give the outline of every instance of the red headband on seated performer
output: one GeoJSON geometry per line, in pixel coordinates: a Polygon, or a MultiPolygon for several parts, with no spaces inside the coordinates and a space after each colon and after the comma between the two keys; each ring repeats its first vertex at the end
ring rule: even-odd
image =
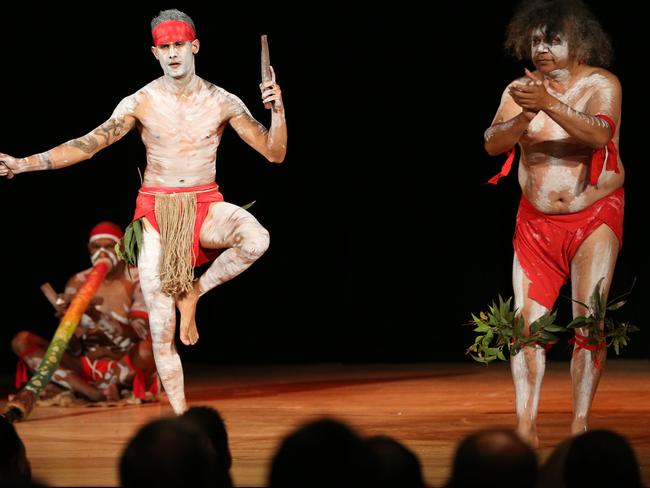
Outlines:
{"type": "Polygon", "coordinates": [[[108,221],[103,221],[94,226],[91,230],[89,237],[89,243],[99,239],[111,239],[117,242],[123,237],[123,232],[121,228],[116,224],[112,222],[108,221]]]}
{"type": "Polygon", "coordinates": [[[152,31],[153,40],[155,46],[181,41],[192,41],[196,39],[195,32],[191,25],[185,22],[177,20],[168,20],[157,25],[152,31]]]}

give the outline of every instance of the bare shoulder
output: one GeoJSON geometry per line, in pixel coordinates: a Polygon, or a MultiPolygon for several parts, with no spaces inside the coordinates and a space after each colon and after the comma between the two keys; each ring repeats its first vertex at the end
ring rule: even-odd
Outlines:
{"type": "Polygon", "coordinates": [[[156,99],[164,95],[163,83],[163,77],[159,77],[141,88],[127,98],[132,100],[136,104],[136,108],[139,108],[153,99],[156,99]]]}
{"type": "Polygon", "coordinates": [[[126,116],[137,117],[138,110],[148,95],[152,82],[134,93],[125,97],[119,102],[112,115],[112,118],[122,118],[126,116]]]}
{"type": "Polygon", "coordinates": [[[615,74],[608,70],[604,68],[598,67],[589,67],[585,74],[585,79],[603,86],[608,86],[612,88],[621,89],[621,84],[619,78],[615,74]]]}
{"type": "Polygon", "coordinates": [[[81,271],[70,277],[66,284],[66,293],[75,293],[78,288],[85,282],[92,269],[93,268],[88,268],[88,269],[81,271]]]}
{"type": "Polygon", "coordinates": [[[241,99],[237,96],[221,87],[202,79],[205,89],[209,92],[211,97],[221,106],[226,108],[231,117],[233,117],[242,113],[250,113],[241,99]]]}
{"type": "Polygon", "coordinates": [[[216,98],[227,98],[228,96],[232,96],[232,94],[223,88],[207,80],[200,78],[204,88],[210,93],[210,95],[216,98]]]}

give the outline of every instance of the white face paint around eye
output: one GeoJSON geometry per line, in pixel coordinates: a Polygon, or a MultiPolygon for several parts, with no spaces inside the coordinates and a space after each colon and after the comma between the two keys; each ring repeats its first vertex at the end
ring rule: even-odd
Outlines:
{"type": "Polygon", "coordinates": [[[193,72],[194,68],[194,56],[192,50],[192,43],[187,40],[182,42],[177,42],[161,45],[156,47],[159,62],[163,70],[164,74],[176,79],[183,78],[189,73],[193,72]]]}
{"type": "Polygon", "coordinates": [[[535,28],[531,35],[531,58],[536,67],[541,70],[554,70],[565,66],[569,60],[569,47],[567,38],[564,34],[559,33],[552,39],[546,39],[546,26],[535,28]]]}
{"type": "Polygon", "coordinates": [[[118,259],[114,252],[113,248],[102,247],[91,255],[91,261],[94,266],[100,257],[108,258],[112,264],[113,268],[118,264],[118,259]]]}

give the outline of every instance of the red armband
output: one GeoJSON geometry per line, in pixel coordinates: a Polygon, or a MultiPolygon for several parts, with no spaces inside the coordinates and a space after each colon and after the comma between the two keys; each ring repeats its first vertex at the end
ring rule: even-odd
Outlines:
{"type": "Polygon", "coordinates": [[[605,147],[594,150],[591,160],[590,175],[590,185],[596,185],[603,168],[606,162],[606,170],[620,173],[617,162],[618,158],[617,150],[612,140],[615,134],[616,126],[613,120],[608,116],[601,114],[596,114],[595,116],[606,121],[610,127],[612,132],[612,137],[605,147]]]}

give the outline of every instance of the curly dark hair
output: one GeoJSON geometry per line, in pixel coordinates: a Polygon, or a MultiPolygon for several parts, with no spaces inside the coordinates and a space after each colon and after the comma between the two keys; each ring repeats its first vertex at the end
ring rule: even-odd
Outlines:
{"type": "Polygon", "coordinates": [[[533,30],[542,26],[546,27],[546,39],[550,40],[560,33],[567,37],[571,57],[575,57],[579,62],[595,66],[606,67],[611,63],[613,56],[613,49],[609,35],[604,31],[599,21],[588,7],[580,0],[523,0],[517,7],[507,29],[505,45],[506,50],[519,60],[530,59],[531,51],[531,35],[533,30]]]}

